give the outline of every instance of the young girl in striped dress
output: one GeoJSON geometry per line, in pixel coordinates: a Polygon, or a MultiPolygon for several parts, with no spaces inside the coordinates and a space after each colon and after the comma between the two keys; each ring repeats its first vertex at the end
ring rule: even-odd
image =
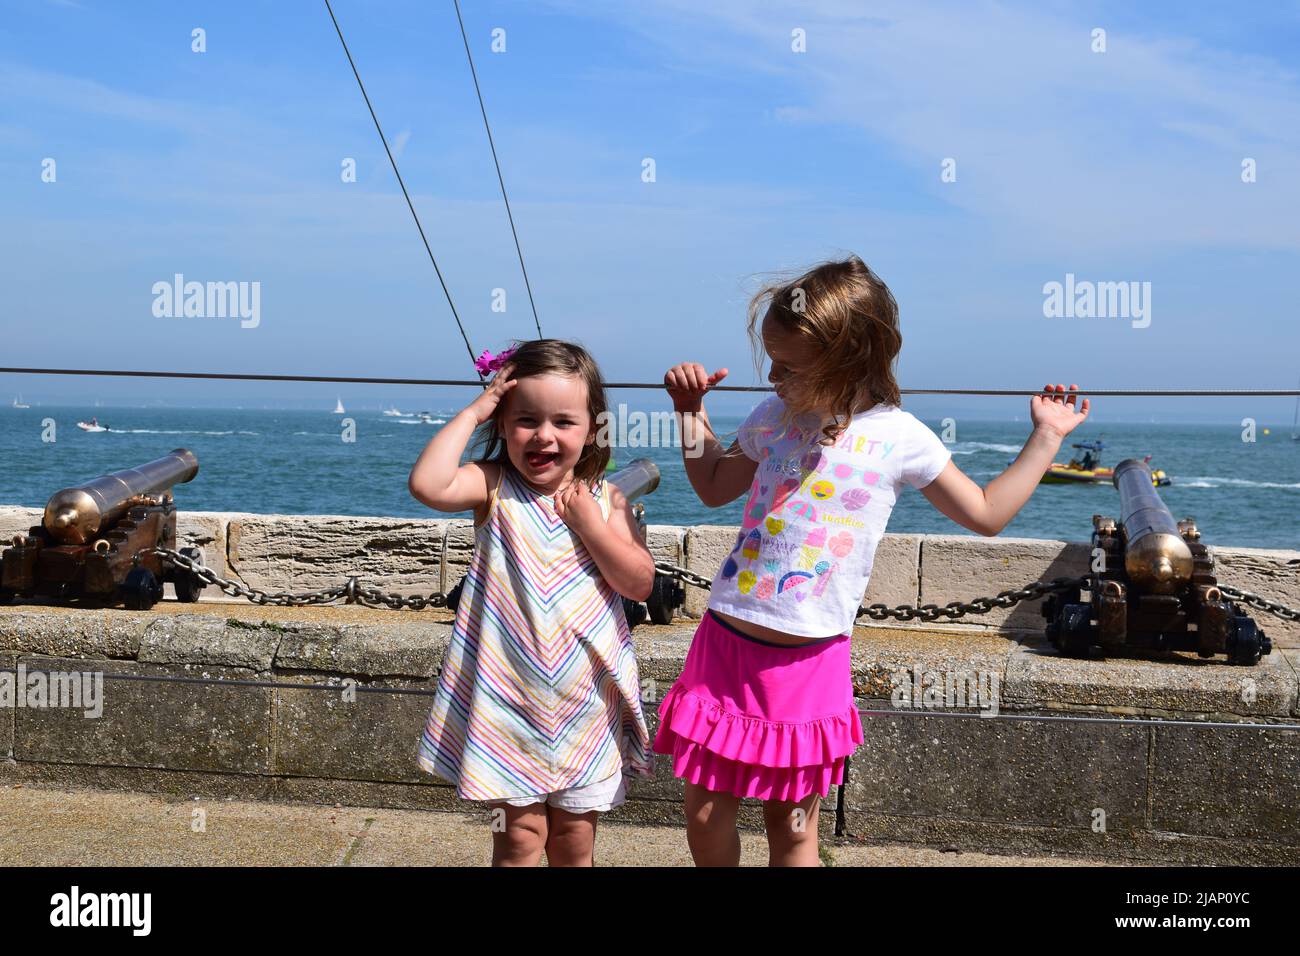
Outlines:
{"type": "Polygon", "coordinates": [[[1085,419],[1090,402],[1079,412],[1061,384],[1030,400],[1034,430],[1014,463],[982,489],[956,467],[942,441],[902,408],[892,367],[901,345],[897,307],[888,287],[858,258],[820,265],[792,282],[769,286],[751,302],[749,332],[768,355],[776,394],[756,406],[727,450],[714,437],[702,404],[702,395],[728,373],[722,368],[710,375],[698,363],[682,363],[665,374],[665,384],[681,417],[687,475],[703,503],[715,508],[748,494],[736,543],[712,582],[708,609],[695,633],[682,673],[660,705],[655,751],[671,755],[674,775],[684,780],[688,843],[698,865],[737,865],[740,849],[735,820],[740,798],[762,799],[772,865],[818,865],[818,801],[843,780],[846,759],[864,739],[851,679],[851,631],[890,512],[905,486],[917,487],[941,513],[979,534],[996,535],[1026,503],[1066,435],[1085,419]]]}
{"type": "Polygon", "coordinates": [[[607,407],[599,369],[584,348],[555,339],[527,341],[498,357],[481,360],[480,371],[497,371],[486,390],[437,433],[410,471],[409,489],[418,500],[441,511],[474,510],[475,544],[434,700],[416,754],[423,770],[456,784],[460,798],[492,804],[493,865],[536,865],[545,851],[549,865],[592,865],[597,815],[623,803],[628,776],[652,776],[653,768],[635,657],[621,597],[644,600],[652,590],[654,565],[623,494],[604,477],[610,451],[596,433],[607,407]],[[486,456],[460,466],[459,462],[474,431],[482,426],[486,456]]]}

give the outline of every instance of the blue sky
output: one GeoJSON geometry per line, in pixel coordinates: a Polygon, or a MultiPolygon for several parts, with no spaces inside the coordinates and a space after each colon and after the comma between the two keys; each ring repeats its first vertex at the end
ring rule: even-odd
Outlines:
{"type": "MultiPolygon", "coordinates": [[[[1295,387],[1300,371],[1294,278],[1300,270],[1300,4],[1220,9],[1207,4],[921,3],[472,2],[463,8],[545,333],[585,343],[611,380],[657,381],[678,360],[730,367],[732,385],[756,381],[743,328],[748,291],[765,275],[854,251],[887,280],[901,305],[904,346],[898,369],[903,387],[1036,387],[1049,380],[1105,387],[1295,387]],[[1151,282],[1151,325],[1135,329],[1127,318],[1046,319],[1042,286],[1070,273],[1082,280],[1151,282]],[[506,53],[490,52],[492,29],[506,30],[506,53]],[[791,51],[792,29],[806,30],[807,53],[791,51]],[[1257,182],[1241,182],[1243,158],[1256,160],[1257,182]],[[641,182],[643,158],[655,159],[657,182],[641,182]],[[941,162],[956,160],[957,181],[941,182],[941,162]],[[1106,53],[1091,51],[1096,27],[1106,29],[1106,53]]],[[[472,378],[469,361],[321,1],[175,3],[35,0],[0,3],[0,144],[3,365],[472,378]],[[179,272],[192,280],[261,282],[261,322],[154,317],[152,284],[179,272]],[[357,183],[340,181],[342,158],[357,159],[357,183]],[[191,52],[193,28],[206,29],[207,52],[191,52]],[[41,182],[43,158],[56,159],[57,182],[41,182]]],[[[338,0],[334,6],[476,351],[535,333],[450,0],[338,0]],[[507,313],[491,312],[492,289],[507,289],[507,313]]],[[[464,390],[7,377],[0,388],[41,402],[167,399],[233,405],[332,403],[450,408],[470,399],[464,390]]],[[[1098,400],[1097,419],[1289,422],[1292,399],[1098,400]]],[[[1027,400],[916,398],[904,402],[920,415],[1024,416],[1027,400]]],[[[744,411],[754,399],[719,395],[717,410],[744,411]]],[[[616,393],[634,407],[659,400],[650,393],[616,393]]]]}

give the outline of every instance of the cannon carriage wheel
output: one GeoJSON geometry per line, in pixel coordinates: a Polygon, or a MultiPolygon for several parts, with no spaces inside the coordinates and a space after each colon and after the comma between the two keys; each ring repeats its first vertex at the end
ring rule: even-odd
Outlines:
{"type": "MultiPolygon", "coordinates": [[[[185,603],[194,603],[198,601],[201,593],[206,585],[193,571],[180,567],[173,567],[170,579],[173,585],[178,601],[185,603]]],[[[180,554],[199,567],[206,567],[202,550],[195,547],[185,547],[178,549],[180,554]]]]}
{"type": "Polygon", "coordinates": [[[672,577],[656,572],[651,593],[645,602],[650,620],[659,625],[671,625],[676,609],[684,602],[684,593],[682,588],[672,577]]]}
{"type": "Polygon", "coordinates": [[[124,582],[118,590],[123,603],[130,610],[149,610],[162,598],[163,592],[162,582],[150,569],[143,567],[135,567],[128,573],[124,582]]]}
{"type": "Polygon", "coordinates": [[[630,598],[623,597],[622,600],[625,616],[629,629],[633,629],[646,621],[647,611],[645,605],[630,598]]]}
{"type": "Polygon", "coordinates": [[[1235,664],[1251,666],[1257,664],[1262,656],[1272,652],[1272,643],[1253,619],[1234,607],[1234,611],[1228,634],[1227,648],[1230,661],[1235,664]]]}

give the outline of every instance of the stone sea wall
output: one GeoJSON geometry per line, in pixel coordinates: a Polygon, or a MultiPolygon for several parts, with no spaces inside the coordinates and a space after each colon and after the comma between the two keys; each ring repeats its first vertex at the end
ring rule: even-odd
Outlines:
{"type": "MultiPolygon", "coordinates": [[[[1300,864],[1300,730],[1300,642],[1294,629],[1258,614],[1276,649],[1253,668],[1183,654],[1161,659],[1072,660],[1045,646],[1036,601],[963,624],[860,626],[854,632],[852,674],[866,740],[850,760],[845,785],[831,789],[819,821],[826,838],[1021,853],[1218,864],[1300,864]],[[948,679],[975,675],[997,688],[996,708],[974,701],[937,710],[899,708],[892,691],[899,671],[948,679]]],[[[93,718],[74,706],[0,708],[0,781],[43,786],[93,786],[207,797],[248,797],[452,811],[468,809],[451,786],[420,771],[413,755],[450,633],[449,614],[358,608],[266,608],[220,600],[211,588],[197,605],[165,601],[149,613],[18,604],[0,608],[0,673],[102,673],[102,712],[93,718]]],[[[472,540],[468,521],[188,512],[181,519],[179,544],[203,547],[208,564],[224,576],[267,591],[302,591],[331,586],[354,574],[366,585],[418,595],[451,588],[465,571],[472,540]]],[[[879,548],[867,602],[941,604],[1086,570],[1086,544],[954,536],[888,535],[879,548]]],[[[704,598],[689,587],[686,615],[670,626],[641,625],[634,632],[651,733],[656,726],[655,704],[680,672],[704,598]]],[[[1215,548],[1222,581],[1300,606],[1300,552],[1215,548]]],[[[710,576],[735,539],[736,528],[650,526],[647,537],[655,556],[710,576]]],[[[616,816],[626,821],[681,823],[682,788],[661,756],[653,779],[638,782],[616,816]]],[[[40,520],[36,509],[0,508],[3,540],[40,520]]],[[[741,822],[761,826],[761,807],[745,800],[741,822]]]]}

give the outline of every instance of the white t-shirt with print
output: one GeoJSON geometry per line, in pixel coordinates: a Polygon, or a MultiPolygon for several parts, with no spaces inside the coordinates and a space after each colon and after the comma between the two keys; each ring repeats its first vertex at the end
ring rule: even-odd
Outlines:
{"type": "Polygon", "coordinates": [[[869,579],[874,556],[901,486],[925,487],[944,470],[952,455],[932,430],[899,406],[879,404],[855,416],[833,446],[816,445],[822,436],[816,416],[800,416],[782,435],[776,433],[784,407],[781,398],[772,396],[756,407],[742,425],[736,438],[743,452],[758,463],[735,546],[713,580],[709,607],[795,636],[826,637],[850,632],[869,579]]]}

